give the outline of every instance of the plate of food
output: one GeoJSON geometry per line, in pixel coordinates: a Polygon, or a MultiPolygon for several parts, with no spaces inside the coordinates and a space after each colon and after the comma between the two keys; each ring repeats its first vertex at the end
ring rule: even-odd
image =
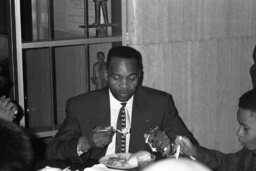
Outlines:
{"type": "Polygon", "coordinates": [[[98,162],[103,164],[109,168],[118,169],[122,170],[135,168],[138,167],[144,167],[155,161],[155,156],[146,151],[140,151],[133,154],[134,153],[120,153],[103,156],[98,162]]]}
{"type": "Polygon", "coordinates": [[[101,159],[100,157],[99,163],[101,163],[105,165],[106,167],[116,169],[122,169],[122,170],[135,168],[138,167],[138,163],[129,163],[127,162],[130,157],[133,154],[131,153],[115,153],[117,154],[112,154],[104,156],[101,159]]]}

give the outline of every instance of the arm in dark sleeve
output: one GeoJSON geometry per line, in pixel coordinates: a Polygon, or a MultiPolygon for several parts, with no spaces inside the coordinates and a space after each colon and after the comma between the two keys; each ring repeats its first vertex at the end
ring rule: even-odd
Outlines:
{"type": "MultiPolygon", "coordinates": [[[[78,156],[77,149],[78,141],[81,136],[82,136],[81,129],[79,123],[76,118],[72,115],[70,111],[69,102],[67,102],[66,111],[66,117],[63,123],[55,136],[50,142],[47,147],[46,152],[46,157],[49,159],[54,159],[67,160],[75,162],[83,162],[82,157],[78,156]]],[[[86,157],[86,153],[85,155],[84,153],[83,158],[86,157]]]]}
{"type": "Polygon", "coordinates": [[[243,151],[244,150],[241,150],[236,153],[232,153],[226,154],[219,151],[215,150],[208,149],[200,146],[197,146],[197,152],[196,159],[206,165],[212,169],[225,170],[234,170],[234,171],[238,169],[239,159],[241,158],[243,151]]]}
{"type": "Polygon", "coordinates": [[[185,136],[187,137],[191,140],[193,144],[197,145],[198,143],[196,139],[195,139],[193,135],[188,129],[178,114],[178,112],[175,106],[173,99],[171,95],[168,95],[168,109],[165,116],[164,120],[163,120],[165,127],[164,129],[171,140],[172,140],[173,142],[177,135],[185,136]]]}

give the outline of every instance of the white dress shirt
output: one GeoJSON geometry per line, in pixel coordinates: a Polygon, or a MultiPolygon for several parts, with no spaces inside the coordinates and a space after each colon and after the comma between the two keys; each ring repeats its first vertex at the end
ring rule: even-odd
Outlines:
{"type": "MultiPolygon", "coordinates": [[[[117,127],[117,121],[119,113],[119,111],[122,106],[121,103],[123,102],[118,101],[112,94],[110,90],[109,89],[110,105],[110,116],[111,126],[116,129],[117,127]]],[[[129,149],[130,137],[130,131],[132,116],[133,96],[125,103],[127,103],[125,108],[126,118],[126,127],[129,131],[128,135],[127,133],[126,136],[126,151],[127,153],[129,149]]],[[[106,153],[106,155],[110,154],[114,154],[115,152],[116,137],[116,133],[115,133],[112,139],[112,141],[108,146],[106,153]]]]}

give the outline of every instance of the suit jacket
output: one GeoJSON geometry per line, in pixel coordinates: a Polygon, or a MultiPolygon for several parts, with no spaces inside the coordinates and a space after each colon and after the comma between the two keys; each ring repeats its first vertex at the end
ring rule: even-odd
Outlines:
{"type": "MultiPolygon", "coordinates": [[[[96,160],[105,155],[107,147],[103,149],[99,148],[93,148],[79,157],[77,154],[77,145],[79,137],[83,135],[87,135],[97,126],[110,126],[110,105],[108,88],[104,88],[99,90],[98,90],[74,97],[68,100],[66,106],[66,117],[57,134],[49,144],[47,149],[46,156],[50,159],[61,159],[75,161],[85,162],[92,159],[96,160]]],[[[170,139],[173,140],[178,135],[184,135],[190,138],[194,143],[196,141],[179,116],[171,95],[161,91],[142,86],[139,85],[134,95],[132,119],[130,133],[130,139],[129,152],[133,153],[141,150],[145,150],[152,152],[148,145],[145,143],[144,134],[148,132],[151,127],[158,125],[163,130],[165,130],[170,139]]]]}
{"type": "Polygon", "coordinates": [[[213,150],[207,149],[203,147],[197,147],[197,155],[196,159],[209,167],[215,171],[255,171],[256,169],[256,151],[251,151],[246,148],[244,148],[239,151],[235,153],[233,153],[225,154],[216,150],[213,150]]]}

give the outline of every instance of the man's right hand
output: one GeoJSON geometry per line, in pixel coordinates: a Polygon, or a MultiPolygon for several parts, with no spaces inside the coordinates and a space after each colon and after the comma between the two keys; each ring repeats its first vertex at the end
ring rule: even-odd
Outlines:
{"type": "Polygon", "coordinates": [[[181,151],[182,153],[187,155],[190,156],[196,156],[197,152],[196,153],[196,148],[189,139],[190,138],[188,138],[184,136],[177,136],[175,140],[175,142],[178,146],[179,144],[181,148],[181,151]]]}
{"type": "Polygon", "coordinates": [[[79,149],[77,149],[83,151],[81,152],[86,152],[90,150],[90,149],[95,147],[98,148],[103,148],[109,144],[112,140],[112,139],[114,132],[112,127],[107,127],[107,130],[106,127],[96,127],[96,128],[92,130],[90,134],[87,136],[83,136],[79,138],[78,145],[79,149]]]}
{"type": "Polygon", "coordinates": [[[91,142],[92,147],[95,147],[102,148],[109,144],[112,140],[112,138],[114,133],[113,131],[113,127],[96,127],[96,128],[92,130],[89,136],[90,144],[91,142]]]}

